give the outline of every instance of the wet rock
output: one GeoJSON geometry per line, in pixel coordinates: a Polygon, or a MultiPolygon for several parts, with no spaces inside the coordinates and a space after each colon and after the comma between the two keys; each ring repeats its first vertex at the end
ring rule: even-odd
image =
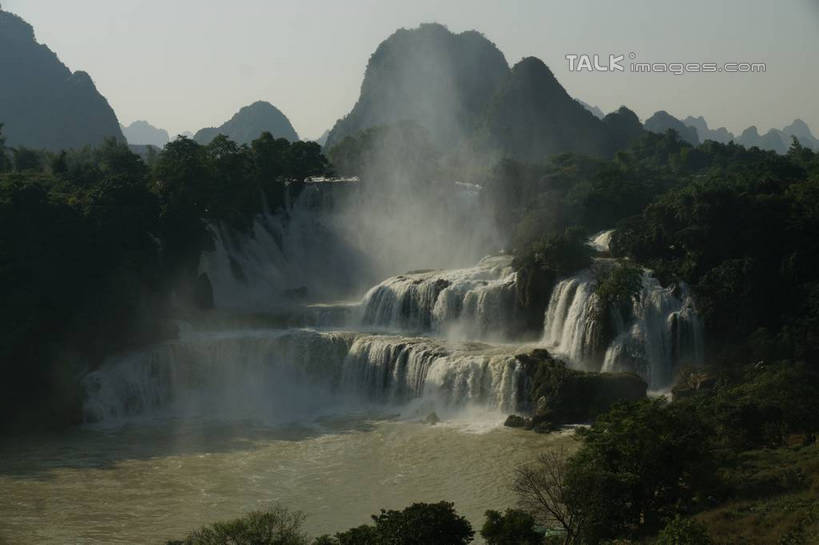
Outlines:
{"type": "Polygon", "coordinates": [[[546,349],[537,349],[515,356],[523,364],[527,376],[526,395],[532,415],[531,428],[537,431],[548,432],[567,424],[580,424],[590,422],[598,415],[606,411],[615,403],[623,401],[632,401],[645,398],[648,385],[638,375],[630,373],[606,373],[586,372],[569,369],[564,362],[553,357],[546,349]]]}
{"type": "Polygon", "coordinates": [[[195,306],[201,310],[210,310],[214,308],[214,298],[212,285],[207,274],[205,273],[200,274],[195,283],[193,297],[195,306]]]}
{"type": "Polygon", "coordinates": [[[516,414],[513,414],[508,416],[504,423],[504,426],[514,428],[526,428],[529,423],[527,418],[516,414]]]}
{"type": "Polygon", "coordinates": [[[439,423],[441,421],[436,412],[431,412],[424,420],[425,423],[431,425],[435,425],[439,423]]]}

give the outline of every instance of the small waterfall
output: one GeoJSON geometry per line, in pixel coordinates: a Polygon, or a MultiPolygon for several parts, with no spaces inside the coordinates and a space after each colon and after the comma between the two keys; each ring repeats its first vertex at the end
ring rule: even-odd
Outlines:
{"type": "Polygon", "coordinates": [[[507,256],[485,257],[476,267],[444,271],[420,271],[392,277],[371,289],[362,301],[363,313],[362,321],[364,325],[419,332],[428,331],[454,338],[465,339],[504,339],[513,322],[515,273],[511,269],[511,258],[507,256]]]}
{"type": "Polygon", "coordinates": [[[636,372],[648,382],[650,388],[658,389],[669,385],[673,378],[673,372],[680,364],[701,362],[703,357],[703,328],[685,284],[664,289],[650,271],[645,271],[642,278],[642,288],[625,316],[617,309],[606,309],[602,313],[598,307],[599,301],[595,293],[596,282],[592,271],[586,270],[572,277],[562,280],[554,289],[546,311],[543,343],[555,352],[566,358],[576,367],[588,370],[601,370],[606,372],[625,371],[636,372]]]}
{"type": "Polygon", "coordinates": [[[610,244],[612,235],[615,230],[611,229],[600,232],[594,235],[589,239],[588,244],[598,252],[603,253],[610,253],[610,244]]]}

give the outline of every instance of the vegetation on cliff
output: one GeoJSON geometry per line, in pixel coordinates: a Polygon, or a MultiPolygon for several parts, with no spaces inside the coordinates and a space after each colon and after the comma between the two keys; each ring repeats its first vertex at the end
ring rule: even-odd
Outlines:
{"type": "Polygon", "coordinates": [[[173,328],[157,317],[166,316],[170,290],[175,289],[184,301],[187,286],[192,290],[200,253],[211,244],[207,222],[223,222],[244,230],[266,203],[272,210],[283,206],[285,182],[325,173],[329,166],[316,143],[291,143],[265,134],[248,146],[240,146],[221,136],[205,147],[183,137],[169,144],[148,166],[123,143],[112,140],[97,148],[55,153],[17,149],[9,155],[0,135],[0,300],[0,360],[5,379],[0,390],[1,410],[5,416],[2,427],[48,423],[56,426],[78,421],[80,402],[77,386],[79,375],[114,350],[175,334],[173,328]]]}

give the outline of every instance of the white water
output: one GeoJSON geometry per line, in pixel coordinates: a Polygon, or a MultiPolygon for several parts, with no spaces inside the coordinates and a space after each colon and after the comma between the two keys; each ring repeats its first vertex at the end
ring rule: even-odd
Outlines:
{"type": "Polygon", "coordinates": [[[514,321],[514,286],[516,274],[511,267],[511,256],[495,256],[482,259],[476,266],[463,269],[427,271],[403,274],[389,278],[371,289],[362,302],[363,324],[369,326],[373,325],[395,330],[430,332],[449,338],[468,339],[505,340],[514,321]]]}
{"type": "Polygon", "coordinates": [[[192,333],[181,340],[159,344],[138,352],[112,359],[83,379],[86,390],[85,414],[88,422],[118,424],[133,418],[174,417],[204,417],[225,420],[250,419],[268,424],[301,421],[324,414],[338,414],[374,404],[401,411],[410,400],[422,404],[428,412],[437,411],[448,414],[475,407],[508,412],[521,409],[524,374],[512,350],[473,344],[448,344],[432,338],[376,335],[299,329],[273,330],[240,330],[215,333],[192,333]]]}
{"type": "Polygon", "coordinates": [[[630,311],[631,316],[623,317],[618,309],[606,309],[605,313],[612,323],[614,336],[605,346],[601,346],[603,333],[598,310],[599,301],[594,292],[596,283],[592,272],[587,270],[559,282],[553,291],[545,316],[543,343],[578,368],[608,372],[623,371],[635,372],[645,379],[652,390],[670,386],[675,369],[684,363],[700,363],[703,357],[703,337],[702,326],[686,287],[682,285],[663,288],[650,271],[645,271],[642,278],[642,289],[633,301],[630,311]]]}

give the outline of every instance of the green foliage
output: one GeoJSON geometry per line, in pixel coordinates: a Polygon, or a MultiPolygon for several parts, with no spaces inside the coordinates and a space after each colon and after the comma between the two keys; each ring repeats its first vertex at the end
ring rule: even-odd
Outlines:
{"type": "Polygon", "coordinates": [[[361,526],[336,534],[334,538],[322,536],[316,541],[322,545],[464,545],[471,542],[474,533],[469,522],[463,517],[457,514],[452,503],[440,502],[435,504],[415,503],[400,511],[392,510],[381,510],[380,514],[372,516],[374,524],[361,526]]]}
{"type": "Polygon", "coordinates": [[[250,146],[238,146],[222,136],[206,148],[184,137],[168,144],[150,168],[123,143],[111,139],[98,147],[51,154],[17,148],[14,172],[0,172],[0,323],[0,369],[6,378],[0,386],[0,411],[8,416],[0,426],[74,423],[80,418],[80,393],[77,376],[100,363],[107,354],[133,344],[149,342],[175,334],[163,320],[171,289],[193,284],[200,254],[211,244],[206,222],[224,222],[237,229],[249,228],[254,215],[262,211],[265,202],[273,210],[284,205],[285,185],[304,176],[324,173],[329,166],[316,144],[276,140],[266,133],[250,146]],[[27,423],[20,421],[24,413],[32,413],[27,423]]]}
{"type": "Polygon", "coordinates": [[[753,448],[782,446],[790,434],[801,433],[814,434],[819,428],[819,372],[805,364],[783,363],[763,364],[740,370],[738,380],[727,380],[712,391],[681,401],[681,405],[697,412],[699,418],[715,430],[716,444],[729,453],[753,448]]]}
{"type": "Polygon", "coordinates": [[[299,512],[291,512],[282,507],[274,507],[264,511],[254,511],[242,517],[230,521],[218,522],[193,532],[181,541],[168,541],[167,545],[308,545],[309,540],[302,530],[304,516],[299,512]]]}
{"type": "Polygon", "coordinates": [[[690,412],[660,400],[646,401],[617,405],[609,412],[599,417],[591,427],[577,432],[583,440],[583,445],[570,461],[567,484],[578,504],[569,506],[587,522],[581,533],[587,543],[594,544],[603,539],[638,536],[660,530],[662,521],[678,512],[691,510],[703,501],[714,481],[715,462],[709,447],[710,430],[690,412]]]}
{"type": "Polygon", "coordinates": [[[642,276],[644,271],[639,267],[625,261],[609,267],[596,269],[596,281],[595,292],[599,301],[599,309],[603,310],[616,307],[630,307],[633,299],[637,297],[642,288],[642,276]]]}
{"type": "Polygon", "coordinates": [[[541,268],[551,272],[557,277],[568,276],[590,265],[591,261],[592,250],[586,243],[586,235],[580,228],[568,228],[561,233],[545,237],[530,246],[527,250],[516,257],[515,264],[516,268],[520,268],[527,264],[532,263],[541,268]]]}
{"type": "Polygon", "coordinates": [[[531,515],[523,511],[515,509],[508,509],[502,515],[499,511],[487,510],[485,514],[486,520],[479,534],[486,540],[487,545],[538,545],[542,542],[543,536],[535,530],[535,520],[531,515]]]}
{"type": "Polygon", "coordinates": [[[655,545],[712,545],[713,542],[708,535],[706,528],[702,524],[690,519],[685,519],[677,516],[670,522],[663,529],[659,534],[655,545]]]}

